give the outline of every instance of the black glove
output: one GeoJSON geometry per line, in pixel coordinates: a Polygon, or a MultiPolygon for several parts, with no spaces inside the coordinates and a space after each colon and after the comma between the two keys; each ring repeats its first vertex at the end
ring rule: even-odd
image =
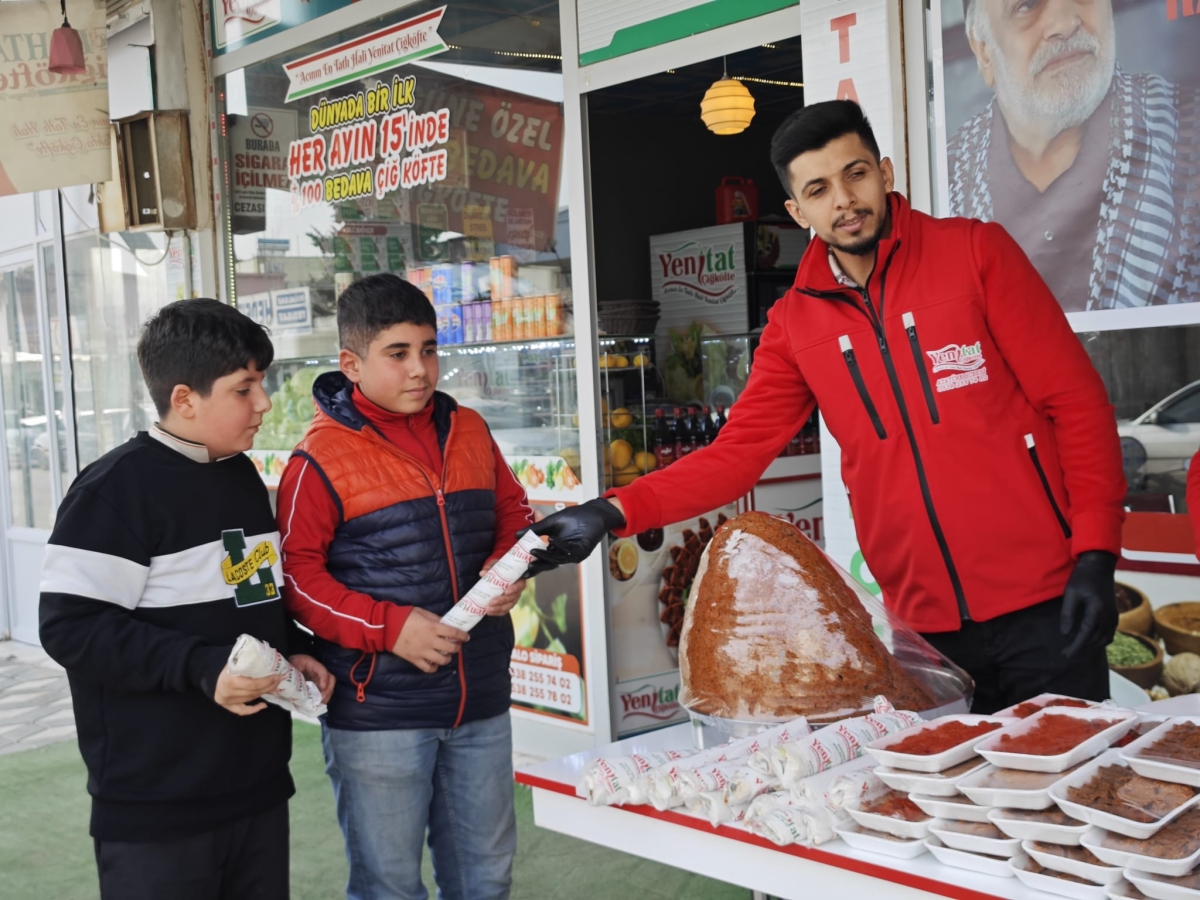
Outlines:
{"type": "Polygon", "coordinates": [[[1061,615],[1061,632],[1064,636],[1074,632],[1075,636],[1063,651],[1063,657],[1073,659],[1082,649],[1099,643],[1104,646],[1111,642],[1118,622],[1114,580],[1117,558],[1114,554],[1103,551],[1087,551],[1079,556],[1064,593],[1061,615]]]}
{"type": "Polygon", "coordinates": [[[538,560],[527,569],[526,578],[568,564],[578,564],[586,559],[609,531],[625,525],[625,518],[613,504],[601,498],[554,513],[520,533],[519,537],[529,531],[550,538],[549,547],[530,551],[538,560]]]}

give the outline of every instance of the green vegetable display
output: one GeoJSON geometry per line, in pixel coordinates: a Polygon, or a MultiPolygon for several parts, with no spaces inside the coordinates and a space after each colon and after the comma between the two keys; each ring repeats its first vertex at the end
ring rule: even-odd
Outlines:
{"type": "Polygon", "coordinates": [[[257,449],[291,451],[304,436],[314,416],[315,410],[312,394],[313,383],[320,374],[332,370],[332,367],[308,366],[297,371],[271,396],[272,408],[264,417],[256,442],[257,449]]]}
{"type": "Polygon", "coordinates": [[[1152,650],[1139,640],[1128,635],[1118,632],[1107,648],[1107,657],[1109,666],[1126,667],[1142,665],[1154,661],[1155,655],[1152,650]]]}

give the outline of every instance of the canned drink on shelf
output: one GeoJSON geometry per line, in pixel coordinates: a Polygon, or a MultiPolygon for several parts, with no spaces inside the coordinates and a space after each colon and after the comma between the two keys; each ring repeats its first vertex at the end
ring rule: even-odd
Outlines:
{"type": "Polygon", "coordinates": [[[476,343],[476,305],[472,303],[462,305],[463,341],[464,344],[472,344],[476,343]]]}
{"type": "Polygon", "coordinates": [[[512,313],[511,317],[512,325],[512,335],[511,339],[515,341],[522,341],[528,339],[527,326],[526,309],[525,302],[526,298],[522,297],[517,297],[509,301],[511,305],[512,313]]]}
{"type": "Polygon", "coordinates": [[[447,307],[448,311],[448,335],[450,344],[455,345],[461,345],[464,341],[464,332],[462,318],[462,304],[452,304],[447,307]]]}
{"type": "Polygon", "coordinates": [[[508,255],[500,257],[501,287],[501,297],[508,299],[515,297],[519,293],[516,289],[517,275],[517,265],[514,257],[508,255]]]}
{"type": "Polygon", "coordinates": [[[547,335],[545,317],[545,295],[527,297],[526,304],[526,314],[530,339],[544,339],[547,335]]]}
{"type": "Polygon", "coordinates": [[[481,343],[489,343],[493,341],[493,320],[492,303],[489,301],[483,301],[478,304],[479,311],[477,323],[477,340],[481,343]]]}
{"type": "Polygon", "coordinates": [[[492,257],[489,261],[489,281],[490,295],[493,300],[501,299],[501,283],[500,262],[499,257],[492,257]]]}
{"type": "Polygon", "coordinates": [[[561,295],[557,293],[550,293],[545,296],[544,315],[546,337],[557,337],[563,333],[563,325],[561,303],[561,295]]]}
{"type": "Polygon", "coordinates": [[[509,340],[508,303],[502,299],[493,299],[491,304],[493,329],[492,334],[492,340],[496,342],[503,342],[509,340]]]}

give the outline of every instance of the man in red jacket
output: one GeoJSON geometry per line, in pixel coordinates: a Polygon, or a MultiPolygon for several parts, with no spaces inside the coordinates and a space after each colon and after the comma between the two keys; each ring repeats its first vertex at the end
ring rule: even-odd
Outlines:
{"type": "Polygon", "coordinates": [[[1109,696],[1105,650],[1115,630],[1114,572],[1120,541],[1125,487],[1115,418],[1103,384],[1050,291],[1012,238],[997,224],[925,217],[893,190],[893,173],[857,103],[834,101],[804,108],[781,125],[772,142],[772,160],[790,196],[786,208],[799,225],[816,231],[789,292],[771,311],[746,389],[714,444],[603,498],[550,516],[534,528],[551,539],[542,557],[546,565],[580,562],[610,530],[624,536],[693,516],[745,495],[818,404],[840,448],[860,545],[889,607],[976,679],[975,710],[989,712],[1047,690],[1100,700],[1109,696]]]}
{"type": "Polygon", "coordinates": [[[1188,472],[1186,497],[1197,547],[1197,556],[1200,557],[1200,451],[1190,461],[1188,472]]]}

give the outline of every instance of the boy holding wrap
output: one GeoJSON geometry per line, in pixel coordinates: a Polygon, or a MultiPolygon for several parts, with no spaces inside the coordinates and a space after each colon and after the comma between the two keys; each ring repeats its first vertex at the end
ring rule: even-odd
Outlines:
{"type": "Polygon", "coordinates": [[[286,900],[289,894],[288,798],[295,792],[288,769],[292,724],[287,712],[259,701],[289,673],[254,679],[230,673],[229,659],[240,634],[250,635],[291,656],[289,661],[328,698],[333,678],[313,657],[295,653],[302,644],[280,599],[279,541],[265,485],[245,454],[270,403],[261,385],[274,350],[263,329],[229,305],[199,298],[170,304],[147,322],[138,345],[139,365],[162,421],[84,469],[65,497],[45,553],[40,603],[40,636],[47,653],[67,669],[92,804],[91,826],[103,900],[286,900]]]}
{"type": "Polygon", "coordinates": [[[286,573],[284,597],[293,615],[316,635],[315,652],[338,682],[323,723],[325,753],[349,860],[348,898],[426,898],[419,869],[427,830],[440,896],[449,900],[497,900],[508,897],[516,835],[512,786],[509,664],[515,636],[508,613],[522,592],[523,580],[492,599],[469,634],[440,620],[516,542],[515,534],[533,521],[525,496],[479,415],[435,389],[439,378],[435,311],[421,291],[393,274],[379,274],[350,285],[338,300],[340,371],[319,376],[313,388],[318,414],[290,460],[280,486],[278,512],[286,573]]]}

